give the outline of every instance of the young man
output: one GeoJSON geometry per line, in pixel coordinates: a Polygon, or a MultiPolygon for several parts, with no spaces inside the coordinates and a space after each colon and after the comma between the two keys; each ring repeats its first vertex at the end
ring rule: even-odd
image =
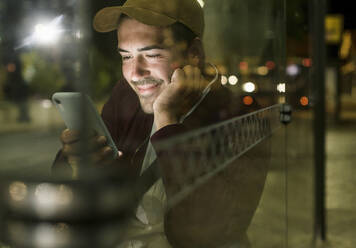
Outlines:
{"type": "MultiPolygon", "coordinates": [[[[117,30],[118,50],[122,58],[122,69],[124,78],[114,87],[111,97],[103,108],[102,116],[120,152],[116,160],[112,159],[111,150],[107,145],[104,137],[92,136],[94,148],[91,157],[101,169],[117,167],[123,168],[127,179],[135,180],[157,160],[162,177],[150,187],[142,198],[136,213],[137,219],[132,221],[127,229],[126,240],[120,247],[219,247],[236,242],[243,243],[245,239],[245,233],[258,202],[262,187],[256,187],[255,192],[249,192],[252,205],[239,212],[236,204],[239,200],[236,195],[241,193],[234,189],[237,178],[238,169],[232,168],[215,176],[207,183],[201,186],[175,206],[167,210],[166,203],[176,192],[177,178],[170,162],[173,158],[155,148],[156,144],[162,140],[184,132],[218,122],[232,116],[229,106],[232,100],[229,91],[220,85],[215,67],[206,64],[201,40],[204,28],[203,10],[196,0],[129,0],[122,6],[105,8],[99,11],[94,19],[94,28],[101,33],[117,30]],[[215,74],[208,76],[204,73],[208,68],[215,74]]],[[[53,167],[54,172],[66,168],[75,168],[78,162],[78,132],[73,130],[64,130],[61,136],[63,147],[53,167]]],[[[262,179],[266,173],[261,170],[262,179]]]]}

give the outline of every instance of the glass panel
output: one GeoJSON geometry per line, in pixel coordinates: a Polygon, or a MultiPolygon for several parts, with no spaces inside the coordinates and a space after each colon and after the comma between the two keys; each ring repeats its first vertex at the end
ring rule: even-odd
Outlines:
{"type": "MultiPolygon", "coordinates": [[[[216,64],[223,76],[222,83],[232,90],[242,104],[241,113],[254,111],[275,104],[285,102],[286,81],[284,80],[285,46],[285,26],[284,1],[238,1],[226,0],[224,1],[206,1],[205,11],[207,28],[204,41],[209,60],[216,64]]],[[[273,132],[271,137],[253,148],[238,160],[242,164],[248,160],[248,168],[246,173],[257,183],[263,181],[264,185],[262,195],[258,197],[259,203],[248,229],[247,234],[251,247],[286,247],[286,176],[285,157],[286,147],[284,126],[273,132]],[[269,154],[270,159],[266,177],[251,176],[247,171],[251,172],[263,161],[269,161],[262,154],[269,154]]],[[[257,196],[253,189],[245,186],[245,194],[251,194],[251,199],[257,196]]],[[[265,169],[259,168],[260,174],[265,169]]]]}
{"type": "MultiPolygon", "coordinates": [[[[187,29],[177,24],[166,30],[161,27],[162,20],[171,24],[172,14],[162,19],[151,13],[147,14],[142,7],[134,13],[128,7],[126,15],[135,15],[137,19],[124,18],[114,21],[113,31],[119,26],[119,31],[102,34],[92,30],[92,19],[97,11],[104,7],[104,3],[96,1],[74,0],[60,1],[26,0],[21,5],[9,0],[0,2],[0,104],[0,124],[1,226],[0,239],[12,246],[45,247],[54,244],[59,247],[113,247],[130,241],[138,246],[189,247],[196,241],[196,246],[227,247],[238,244],[242,247],[284,247],[287,242],[286,195],[292,191],[285,186],[291,174],[286,174],[286,148],[290,141],[279,119],[280,104],[285,103],[285,92],[290,82],[285,80],[285,1],[201,0],[192,3],[205,11],[205,29],[201,44],[199,38],[199,20],[187,29]],[[52,101],[54,92],[85,92],[93,101],[94,107],[100,112],[118,150],[113,153],[107,149],[111,139],[103,140],[94,135],[89,102],[78,94],[60,94],[52,101]],[[185,87],[183,93],[179,87],[174,92],[181,93],[165,98],[176,102],[164,102],[163,89],[172,89],[179,82],[185,87]],[[201,68],[194,71],[198,83],[193,87],[181,78],[189,77],[189,65],[201,68]],[[66,126],[80,130],[79,134],[63,132],[66,126]],[[60,113],[68,99],[72,112],[60,113]],[[162,179],[157,181],[157,170],[162,179]],[[76,125],[70,126],[72,120],[76,125]]],[[[173,7],[162,0],[156,7],[172,11],[173,7]]],[[[106,25],[113,13],[106,13],[104,20],[106,25]]],[[[122,5],[125,1],[113,1],[110,5],[122,5]]],[[[178,12],[183,20],[188,9],[178,12]]]]}

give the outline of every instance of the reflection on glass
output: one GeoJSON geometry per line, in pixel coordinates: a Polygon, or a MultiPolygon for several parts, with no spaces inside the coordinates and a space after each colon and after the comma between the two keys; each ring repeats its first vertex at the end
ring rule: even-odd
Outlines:
{"type": "Polygon", "coordinates": [[[41,104],[43,108],[48,109],[52,107],[52,102],[50,100],[46,99],[45,99],[43,100],[42,100],[41,104]]]}
{"type": "Polygon", "coordinates": [[[20,243],[25,243],[25,239],[26,229],[24,225],[19,222],[15,221],[14,222],[10,222],[8,225],[8,230],[7,228],[8,233],[8,237],[11,238],[16,237],[20,238],[18,239],[23,241],[20,243]]]}
{"type": "Polygon", "coordinates": [[[65,206],[69,205],[72,201],[73,197],[73,193],[71,189],[64,185],[59,185],[59,186],[46,183],[42,183],[36,187],[35,192],[35,204],[40,213],[44,215],[50,214],[56,211],[57,206],[65,206]]]}
{"type": "Polygon", "coordinates": [[[48,224],[42,224],[36,228],[34,234],[34,238],[35,244],[39,247],[50,247],[55,243],[56,239],[56,234],[54,231],[52,226],[48,224]]]}
{"type": "Polygon", "coordinates": [[[11,183],[9,187],[9,193],[12,200],[18,202],[23,200],[27,195],[27,186],[22,182],[17,181],[12,183],[11,183]]]}

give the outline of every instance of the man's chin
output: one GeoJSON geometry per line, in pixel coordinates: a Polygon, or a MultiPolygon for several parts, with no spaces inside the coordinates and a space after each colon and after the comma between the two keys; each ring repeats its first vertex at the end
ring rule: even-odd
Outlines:
{"type": "Polygon", "coordinates": [[[150,101],[150,102],[142,100],[141,98],[140,100],[140,104],[143,111],[147,114],[153,114],[153,102],[150,101]]]}

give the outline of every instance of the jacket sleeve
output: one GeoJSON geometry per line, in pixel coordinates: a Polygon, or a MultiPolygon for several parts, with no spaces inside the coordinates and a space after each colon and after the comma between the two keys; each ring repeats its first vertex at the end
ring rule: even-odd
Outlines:
{"type": "MultiPolygon", "coordinates": [[[[218,247],[229,242],[246,242],[246,231],[249,225],[260,200],[267,173],[269,155],[266,142],[254,148],[247,154],[233,161],[223,170],[217,173],[206,182],[197,187],[176,204],[167,209],[165,216],[165,232],[170,243],[175,247],[218,247]]],[[[156,150],[163,181],[166,191],[168,202],[172,199],[179,190],[192,182],[192,175],[201,169],[205,162],[190,165],[189,158],[185,154],[185,149],[194,149],[197,154],[212,146],[203,142],[194,141],[195,146],[190,143],[182,147],[162,149],[158,146],[159,142],[176,135],[223,120],[231,116],[230,104],[234,101],[224,101],[219,99],[226,99],[230,97],[221,92],[213,92],[204,100],[195,113],[182,124],[167,126],[159,130],[152,136],[151,141],[156,150]],[[175,166],[195,166],[195,168],[183,168],[183,175],[178,175],[175,166]],[[222,102],[218,106],[216,102],[222,102]]]]}

